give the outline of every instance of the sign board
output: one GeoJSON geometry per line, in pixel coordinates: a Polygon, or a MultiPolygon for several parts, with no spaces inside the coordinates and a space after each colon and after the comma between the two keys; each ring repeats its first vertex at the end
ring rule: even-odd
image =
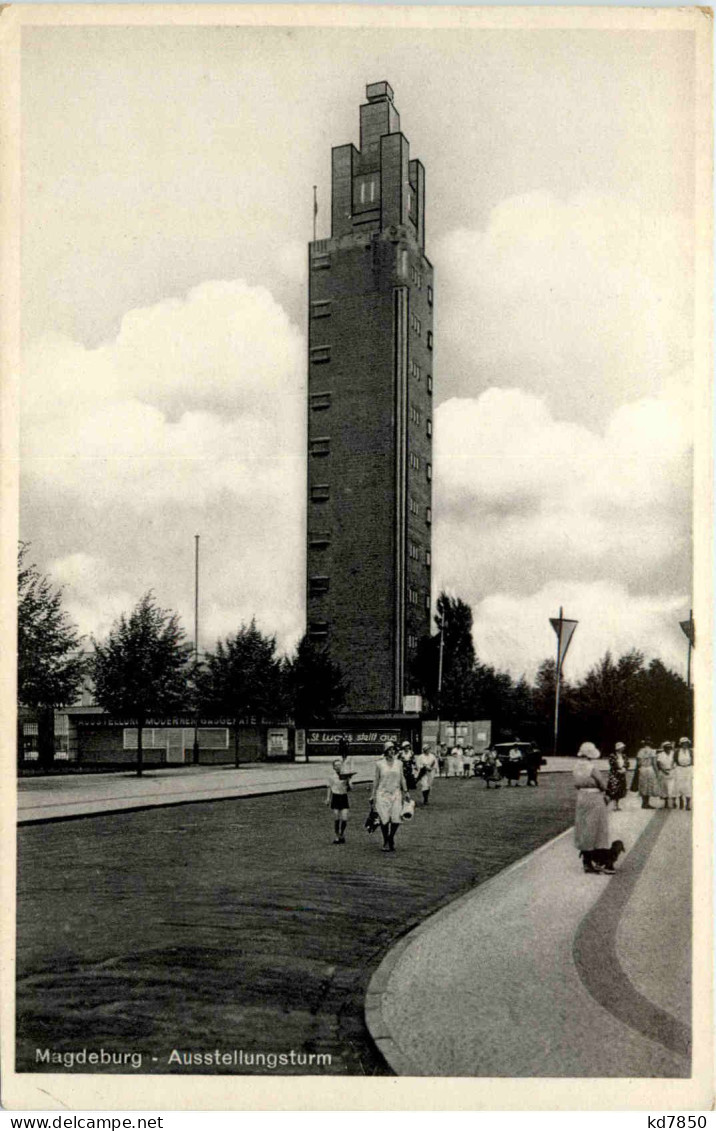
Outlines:
{"type": "Polygon", "coordinates": [[[389,741],[400,742],[400,730],[368,730],[357,732],[352,732],[335,729],[323,729],[319,730],[308,730],[307,735],[307,743],[312,746],[336,746],[342,738],[351,746],[370,746],[389,741]]]}
{"type": "MultiPolygon", "coordinates": [[[[489,747],[491,740],[491,721],[487,720],[477,721],[459,721],[457,725],[457,745],[462,746],[472,745],[478,753],[489,747]]],[[[422,745],[436,746],[438,740],[438,724],[436,720],[425,720],[422,724],[422,745]]],[[[455,725],[444,720],[440,724],[440,736],[439,740],[442,744],[450,746],[455,745],[455,725]]]]}
{"type": "Polygon", "coordinates": [[[287,758],[289,750],[289,735],[288,728],[270,728],[267,733],[267,758],[287,758]]]}
{"type": "Polygon", "coordinates": [[[295,733],[295,760],[298,762],[304,762],[307,760],[306,745],[306,731],[303,729],[297,729],[295,733]]]}
{"type": "Polygon", "coordinates": [[[403,709],[405,713],[412,713],[419,714],[422,710],[422,696],[418,695],[405,695],[403,698],[403,709]]]}

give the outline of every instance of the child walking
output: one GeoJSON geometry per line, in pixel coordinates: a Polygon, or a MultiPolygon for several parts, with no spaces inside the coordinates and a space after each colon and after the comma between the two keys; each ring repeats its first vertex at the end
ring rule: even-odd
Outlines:
{"type": "Polygon", "coordinates": [[[329,779],[327,789],[327,795],[325,803],[334,813],[334,844],[346,844],[345,835],[349,813],[349,807],[348,792],[351,786],[348,778],[341,776],[340,772],[342,763],[340,758],[333,762],[332,772],[329,779]]]}

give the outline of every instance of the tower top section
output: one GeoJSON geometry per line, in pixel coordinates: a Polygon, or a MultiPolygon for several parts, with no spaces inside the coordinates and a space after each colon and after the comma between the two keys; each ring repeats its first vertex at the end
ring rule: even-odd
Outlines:
{"type": "Polygon", "coordinates": [[[360,149],[351,144],[335,147],[332,152],[332,239],[355,233],[377,232],[401,227],[417,241],[420,251],[424,252],[425,171],[421,161],[410,159],[408,141],[401,131],[399,114],[394,104],[394,92],[387,80],[366,85],[366,103],[360,106],[360,149]]]}

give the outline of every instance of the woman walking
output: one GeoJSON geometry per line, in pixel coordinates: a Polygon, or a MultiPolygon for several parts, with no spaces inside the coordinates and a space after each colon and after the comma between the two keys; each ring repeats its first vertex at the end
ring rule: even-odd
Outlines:
{"type": "Polygon", "coordinates": [[[615,810],[619,811],[619,802],[627,795],[627,765],[624,752],[626,748],[624,743],[617,741],[614,751],[609,757],[609,775],[607,783],[607,798],[615,803],[615,810]]]}
{"type": "Polygon", "coordinates": [[[428,745],[417,758],[417,766],[418,770],[417,783],[422,792],[423,798],[423,805],[429,804],[429,797],[433,781],[438,767],[437,758],[428,745]]]}
{"type": "Polygon", "coordinates": [[[664,801],[664,808],[676,808],[676,780],[674,774],[674,754],[673,743],[667,741],[662,744],[657,753],[656,760],[657,775],[660,791],[660,795],[664,801]]]}
{"type": "Polygon", "coordinates": [[[691,810],[693,763],[693,758],[690,740],[685,737],[679,740],[675,758],[674,774],[675,784],[675,793],[679,801],[679,809],[691,810]]]}
{"type": "Polygon", "coordinates": [[[651,798],[660,796],[660,790],[656,770],[656,753],[651,744],[651,740],[646,738],[637,754],[637,767],[635,772],[638,776],[638,791],[642,800],[642,809],[654,808],[650,803],[651,798]]]}
{"type": "Polygon", "coordinates": [[[376,764],[371,801],[379,817],[383,839],[383,852],[395,851],[394,838],[401,821],[401,812],[403,803],[409,797],[402,766],[396,756],[395,743],[386,741],[382,758],[376,764]]]}
{"type": "Polygon", "coordinates": [[[588,742],[582,744],[578,752],[578,758],[582,759],[573,770],[573,779],[577,794],[575,818],[575,841],[581,857],[585,873],[614,872],[611,868],[602,868],[596,865],[593,858],[596,851],[610,847],[609,822],[608,809],[605,803],[606,781],[604,773],[596,767],[596,762],[600,757],[600,753],[594,744],[588,742]]]}

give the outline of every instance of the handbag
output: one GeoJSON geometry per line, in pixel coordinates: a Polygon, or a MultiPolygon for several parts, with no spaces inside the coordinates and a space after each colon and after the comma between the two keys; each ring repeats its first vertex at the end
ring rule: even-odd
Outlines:
{"type": "Polygon", "coordinates": [[[377,812],[371,804],[371,807],[364,823],[364,827],[369,834],[371,834],[376,830],[380,823],[380,820],[377,812]]]}
{"type": "Polygon", "coordinates": [[[408,821],[413,819],[415,811],[415,801],[411,798],[404,802],[401,812],[401,821],[408,821]]]}

